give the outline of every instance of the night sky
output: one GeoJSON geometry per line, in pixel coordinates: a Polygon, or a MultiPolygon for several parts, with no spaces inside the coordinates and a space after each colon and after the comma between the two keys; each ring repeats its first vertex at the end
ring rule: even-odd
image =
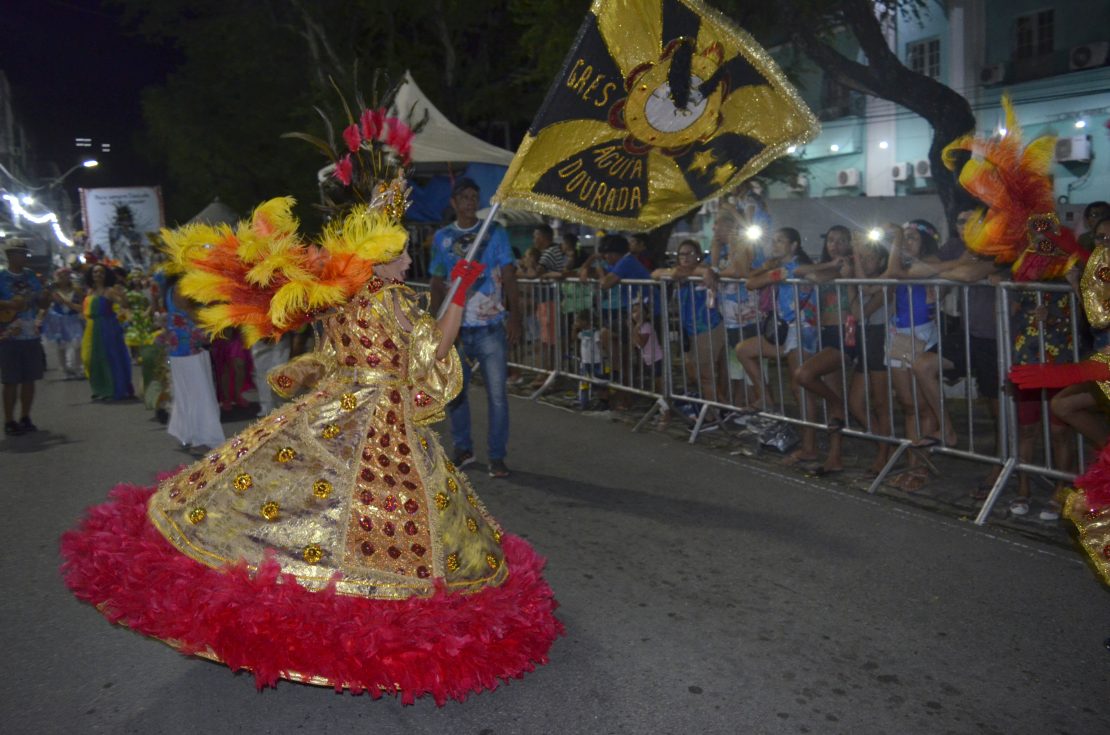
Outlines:
{"type": "Polygon", "coordinates": [[[7,0],[0,11],[0,66],[11,85],[15,115],[30,135],[38,167],[30,173],[41,182],[50,176],[52,163],[61,172],[89,157],[98,158],[100,167],[87,171],[82,168],[66,179],[65,187],[72,195],[78,187],[138,186],[160,184],[159,175],[138,153],[136,135],[141,128],[140,90],[163,81],[172,64],[172,54],[121,28],[120,11],[107,2],[95,0],[7,0]],[[93,138],[92,149],[75,148],[74,137],[93,138]],[[111,153],[101,152],[101,142],[111,143],[111,153]]]}

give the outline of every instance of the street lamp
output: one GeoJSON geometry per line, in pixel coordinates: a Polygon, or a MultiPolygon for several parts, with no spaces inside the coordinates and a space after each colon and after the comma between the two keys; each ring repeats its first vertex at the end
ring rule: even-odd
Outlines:
{"type": "Polygon", "coordinates": [[[36,190],[46,187],[52,188],[62,183],[62,181],[79,168],[93,168],[99,165],[97,159],[89,159],[77,164],[76,164],[59,176],[44,185],[31,189],[36,190]]]}

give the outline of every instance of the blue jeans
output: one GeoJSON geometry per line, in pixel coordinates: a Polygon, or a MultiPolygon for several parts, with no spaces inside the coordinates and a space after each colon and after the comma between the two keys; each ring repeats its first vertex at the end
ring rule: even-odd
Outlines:
{"type": "Polygon", "coordinates": [[[473,451],[470,410],[468,399],[468,389],[471,372],[469,364],[472,359],[478,361],[486,387],[488,408],[488,457],[489,461],[505,459],[509,428],[509,417],[507,387],[507,338],[504,325],[499,323],[487,327],[461,328],[456,346],[462,359],[463,383],[461,392],[448,406],[453,443],[456,451],[473,451]]]}

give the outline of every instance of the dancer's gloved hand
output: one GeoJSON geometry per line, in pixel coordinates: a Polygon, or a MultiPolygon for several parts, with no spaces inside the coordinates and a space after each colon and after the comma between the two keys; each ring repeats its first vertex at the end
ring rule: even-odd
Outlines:
{"type": "Polygon", "coordinates": [[[452,303],[464,307],[469,289],[484,271],[486,266],[481,263],[464,259],[457,262],[450,273],[450,280],[459,279],[460,283],[452,299],[452,303]]]}

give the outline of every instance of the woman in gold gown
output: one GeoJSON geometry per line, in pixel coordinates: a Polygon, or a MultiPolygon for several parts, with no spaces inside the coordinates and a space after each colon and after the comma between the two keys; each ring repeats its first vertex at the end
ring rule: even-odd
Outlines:
{"type": "MultiPolygon", "coordinates": [[[[373,265],[373,275],[341,303],[322,312],[305,311],[319,326],[318,349],[272,371],[268,382],[285,397],[299,395],[186,469],[162,478],[156,488],[118,485],[107,503],[92,508],[79,528],[62,537],[63,574],[73,592],[115,622],[170,644],[184,652],[252,671],[258,686],[273,685],[279,677],[366,692],[399,694],[406,703],[430,693],[441,704],[448,698],[463,699],[544,663],[552,641],[563,631],[554,614],[556,603],[541,573],[543,562],[524,541],[504,532],[476,495],[466,476],[451,464],[430,424],[441,417],[462,383],[459,359],[452,345],[460,323],[459,298],[437,323],[403,281],[410,257],[393,246],[373,265]]],[[[477,277],[476,269],[463,266],[461,292],[477,277]]],[[[239,254],[253,224],[239,227],[239,254]]]]}

